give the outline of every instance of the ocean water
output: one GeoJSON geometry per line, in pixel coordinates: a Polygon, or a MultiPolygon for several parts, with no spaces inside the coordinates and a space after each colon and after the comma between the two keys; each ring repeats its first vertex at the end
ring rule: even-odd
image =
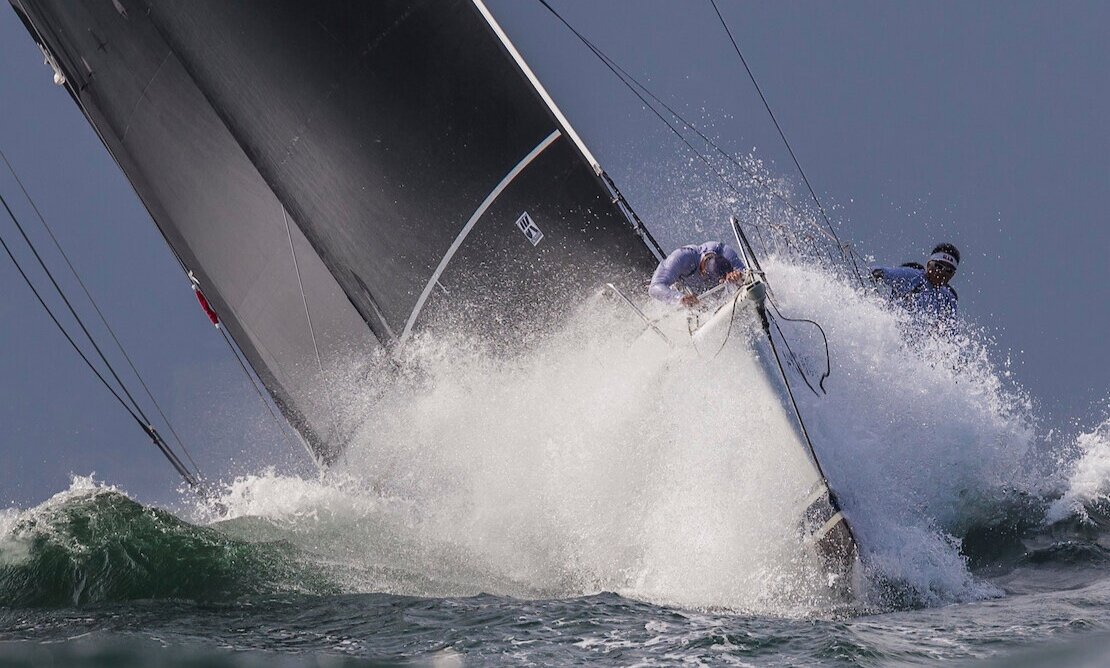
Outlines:
{"type": "MultiPolygon", "coordinates": [[[[343,406],[374,417],[356,434],[343,460],[318,478],[263,471],[222,484],[216,501],[197,502],[187,495],[172,510],[145,506],[108,482],[79,477],[43,505],[0,511],[0,665],[139,665],[590,664],[883,665],[950,663],[958,665],[1104,665],[1110,650],[1110,419],[1067,433],[1038,424],[1035,404],[993,356],[990,340],[970,327],[953,337],[906,336],[913,323],[883,307],[881,299],[803,263],[771,258],[768,269],[782,313],[820,321],[828,336],[832,365],[826,395],[799,387],[798,399],[826,472],[860,541],[861,561],[851,595],[839,593],[796,528],[796,469],[760,416],[780,405],[730,373],[725,356],[642,344],[636,319],[602,300],[591,303],[527,355],[506,359],[461,338],[427,335],[416,339],[385,393],[346,388],[343,406]]],[[[816,378],[824,368],[823,345],[811,326],[783,321],[782,327],[798,359],[788,372],[816,378]]],[[[382,362],[352,359],[356,377],[382,362]]],[[[732,345],[746,346],[742,324],[732,345]]]]}

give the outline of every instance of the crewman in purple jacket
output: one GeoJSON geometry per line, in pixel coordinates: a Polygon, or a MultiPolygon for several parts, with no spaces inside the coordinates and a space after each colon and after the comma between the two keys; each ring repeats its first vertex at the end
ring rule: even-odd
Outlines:
{"type": "Polygon", "coordinates": [[[943,242],[934,248],[925,266],[914,262],[907,263],[899,267],[872,267],[872,276],[878,283],[890,286],[890,301],[899,305],[927,324],[950,328],[955,325],[957,312],[958,295],[949,282],[956,272],[960,261],[960,253],[954,245],[943,242]]]}
{"type": "Polygon", "coordinates": [[[690,245],[677,248],[662,261],[654,272],[648,292],[653,298],[670,304],[691,307],[699,303],[698,295],[724,282],[739,284],[744,280],[745,265],[734,249],[720,242],[707,242],[700,245],[690,245]]]}

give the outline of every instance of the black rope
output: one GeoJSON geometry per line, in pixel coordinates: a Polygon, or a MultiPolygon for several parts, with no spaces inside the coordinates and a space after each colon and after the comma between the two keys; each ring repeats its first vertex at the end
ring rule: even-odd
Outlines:
{"type": "Polygon", "coordinates": [[[844,248],[827,214],[789,142],[754,75],[742,53],[732,33],[718,7],[715,0],[709,0],[728,36],[738,56],[762,101],[808,190],[818,208],[820,214],[836,242],[842,257],[846,262],[850,260],[861,286],[865,287],[865,284],[854,259],[845,254],[844,248]]]}
{"type": "Polygon", "coordinates": [[[231,336],[226,332],[224,327],[218,327],[220,332],[229,349],[232,353],[262,403],[267,409],[292,449],[297,454],[297,450],[294,445],[295,440],[290,433],[287,421],[279,417],[259,386],[258,382],[248,368],[231,336]]]}
{"type": "MultiPolygon", "coordinates": [[[[777,315],[784,320],[792,322],[803,322],[811,324],[818,328],[824,341],[826,360],[826,370],[820,379],[818,384],[824,394],[828,394],[824,387],[824,382],[831,374],[831,356],[827,336],[822,326],[813,320],[789,318],[783,315],[774,301],[773,292],[769,284],[765,282],[767,293],[767,299],[771,304],[777,315]]],[[[736,218],[732,216],[730,220],[736,239],[746,258],[750,259],[753,265],[752,269],[760,274],[764,273],[754,249],[736,218]]],[[[785,336],[775,320],[773,322],[794,362],[807,386],[816,396],[817,394],[797,359],[785,336]]]]}
{"type": "Polygon", "coordinates": [[[0,156],[44,228],[106,329],[143,389],[179,446],[195,469],[200,470],[191,454],[147,384],[96,301],[85,283],[79,274],[34,200],[30,195],[18,174],[2,149],[0,149],[0,156]]]}
{"type": "MultiPolygon", "coordinates": [[[[196,468],[197,475],[194,475],[185,468],[183,464],[174,452],[168,446],[154,427],[150,424],[148,419],[144,424],[128,406],[119,395],[107,382],[95,367],[88,359],[54,315],[33,285],[30,281],[29,277],[25,274],[8,247],[5,242],[4,246],[9,256],[16,265],[28,286],[35,294],[39,301],[47,311],[51,318],[63,334],[90,368],[97,376],[105,386],[129,413],[139,423],[141,428],[151,437],[155,444],[162,452],[185,481],[199,493],[206,498],[211,498],[212,494],[206,485],[202,484],[199,468],[196,468]]],[[[65,84],[71,95],[89,121],[91,126],[108,153],[119,168],[123,171],[122,164],[112,149],[111,145],[105,138],[98,125],[92,122],[92,116],[86,107],[80,95],[81,91],[76,89],[72,82],[72,79],[67,75],[65,84]]],[[[43,36],[36,22],[31,19],[31,14],[20,4],[20,9],[22,14],[35,33],[36,40],[44,49],[48,49],[47,42],[43,36]]],[[[169,243],[164,231],[159,226],[159,229],[171,252],[185,273],[189,270],[173,245],[169,243]]],[[[166,424],[174,434],[183,450],[192,462],[192,459],[184,445],[177,436],[173,429],[172,424],[167,420],[166,424]]],[[[22,228],[10,209],[7,211],[20,230],[23,234],[22,228]]],[[[105,361],[109,369],[118,381],[118,377],[115,373],[110,364],[105,361]]],[[[99,349],[90,336],[90,341],[99,353],[99,349]]],[[[121,382],[121,388],[126,392],[126,388],[121,382]]],[[[77,318],[79,324],[85,329],[79,318],[77,318]]],[[[67,301],[62,293],[63,300],[67,301]]],[[[4,206],[8,208],[5,201],[4,206]]],[[[139,413],[143,413],[140,408],[139,413]]],[[[19,181],[18,176],[15,180],[19,181]]],[[[26,234],[23,235],[26,240],[26,234]]],[[[136,402],[136,408],[139,408],[136,402]]],[[[31,250],[34,251],[33,245],[31,250]]],[[[32,207],[34,205],[32,200],[32,207]]],[[[88,334],[86,329],[86,336],[88,334]]],[[[161,411],[159,406],[159,413],[161,411]]]]}
{"type": "Polygon", "coordinates": [[[96,342],[51,272],[47,266],[23,227],[14,214],[2,194],[0,194],[0,201],[44,272],[74,319],[108,370],[130,402],[136,413],[141,416],[146,423],[150,423],[137,402],[128,390],[96,342]]]}
{"type": "Polygon", "coordinates": [[[96,377],[151,439],[183,479],[194,488],[201,489],[200,480],[189,471],[165,442],[155,428],[137,414],[100,372],[61,323],[32,282],[22,266],[1,234],[0,244],[35,297],[58,329],[96,377]]]}
{"type": "MultiPolygon", "coordinates": [[[[780,227],[773,224],[759,208],[751,197],[740,191],[728,178],[726,174],[714,167],[706,156],[698,149],[644,97],[645,94],[662,107],[681,123],[696,134],[718,153],[752,178],[757,185],[780,201],[839,247],[839,240],[835,234],[830,234],[811,220],[809,215],[763,179],[758,173],[745,166],[659,97],[617,63],[575,28],[545,0],[538,1],[587,47],[654,115],[697,156],[723,184],[744,201],[751,211],[758,217],[766,219],[762,224],[772,228],[780,227]]],[[[817,247],[816,239],[809,237],[810,241],[817,247]]],[[[835,259],[826,248],[831,259],[835,259]]]]}
{"type": "MultiPolygon", "coordinates": [[[[777,318],[788,322],[805,323],[809,324],[817,328],[822,337],[823,341],[826,359],[826,369],[820,379],[818,384],[823,393],[827,394],[827,390],[824,387],[824,382],[831,374],[831,357],[828,339],[825,331],[821,325],[815,321],[804,318],[791,318],[783,315],[774,300],[769,296],[768,300],[771,304],[777,317],[776,320],[772,321],[782,337],[787,348],[799,369],[802,370],[793,352],[777,324],[777,318]]],[[[810,386],[811,392],[813,389],[806,378],[806,384],[810,386]]],[[[804,371],[802,375],[805,380],[804,371]]]]}
{"type": "MultiPolygon", "coordinates": [[[[815,396],[820,396],[813,386],[810,382],[806,374],[792,348],[787,340],[776,319],[768,313],[767,315],[769,323],[775,327],[775,329],[779,334],[795,368],[797,368],[802,380],[815,396]]],[[[771,336],[768,330],[768,336],[771,336]]]]}

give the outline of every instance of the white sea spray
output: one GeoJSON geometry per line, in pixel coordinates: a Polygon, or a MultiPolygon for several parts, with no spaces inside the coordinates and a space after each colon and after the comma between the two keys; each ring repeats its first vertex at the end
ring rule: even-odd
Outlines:
{"type": "MultiPolygon", "coordinates": [[[[795,493],[782,448],[796,447],[762,433],[755,406],[781,405],[778,396],[754,396],[748,383],[715,363],[676,353],[649,353],[628,343],[637,322],[624,311],[601,304],[583,310],[534,352],[505,360],[460,337],[420,336],[406,350],[405,364],[421,372],[398,376],[388,393],[375,392],[360,409],[371,416],[330,474],[314,481],[270,473],[238,480],[221,499],[233,517],[262,517],[288,526],[311,553],[336,567],[351,590],[437,595],[486,592],[526,596],[571,596],[607,590],[656,602],[793,615],[828,607],[821,568],[798,538],[795,493]]],[[[819,320],[829,336],[833,371],[820,398],[799,384],[797,394],[823,464],[858,536],[869,575],[910,588],[916,601],[934,604],[997,595],[998,589],[971,576],[953,529],[965,500],[1014,482],[1015,468],[1033,439],[1024,397],[999,381],[983,350],[974,340],[906,342],[906,320],[826,274],[771,257],[767,269],[783,314],[819,320]]],[[[824,366],[820,343],[811,327],[779,321],[810,374],[824,366]]]]}
{"type": "MultiPolygon", "coordinates": [[[[349,376],[389,381],[329,388],[346,414],[367,416],[338,464],[317,481],[269,473],[237,480],[223,500],[233,516],[269,518],[300,530],[311,552],[340,565],[350,589],[433,595],[486,592],[526,596],[574,596],[608,589],[631,597],[686,606],[800,615],[829,608],[822,569],[797,533],[797,472],[787,461],[796,444],[766,430],[758,417],[760,410],[790,410],[778,396],[763,396],[725,365],[686,354],[649,352],[628,342],[642,326],[628,310],[601,302],[551,326],[547,340],[526,354],[505,358],[457,333],[418,335],[402,351],[400,372],[377,359],[349,376]]],[[[733,212],[745,219],[784,315],[817,320],[828,335],[832,373],[820,398],[795,381],[795,391],[826,473],[859,539],[867,577],[861,591],[870,600],[870,582],[893,583],[915,603],[936,604],[995,596],[999,589],[972,576],[957,533],[965,507],[1003,488],[1033,489],[1020,464],[1036,440],[1031,402],[991,360],[990,341],[971,324],[951,338],[916,334],[915,324],[835,263],[835,249],[821,248],[828,233],[816,216],[792,204],[791,186],[752,156],[718,165],[740,185],[735,189],[712,189],[695,170],[661,177],[659,191],[683,195],[665,198],[655,230],[665,243],[732,238],[722,223],[733,212]]],[[[815,387],[824,365],[823,344],[813,326],[778,321],[815,387]]]]}
{"type": "Polygon", "coordinates": [[[59,541],[74,553],[81,551],[82,545],[68,536],[56,535],[50,522],[41,520],[47,519],[66,504],[76,499],[86,498],[106,493],[122,493],[118,488],[95,480],[95,474],[84,476],[71,476],[70,487],[53,495],[45,501],[28,509],[12,507],[0,511],[0,566],[11,566],[23,563],[31,558],[31,541],[36,536],[48,536],[59,541]]]}
{"type": "Polygon", "coordinates": [[[1046,521],[1051,523],[1076,515],[1082,519],[1088,519],[1086,506],[1094,503],[1110,501],[1110,419],[1107,419],[1091,431],[1081,433],[1077,436],[1075,445],[1079,456],[1069,465],[1070,473],[1063,495],[1050,506],[1046,514],[1046,521]]]}

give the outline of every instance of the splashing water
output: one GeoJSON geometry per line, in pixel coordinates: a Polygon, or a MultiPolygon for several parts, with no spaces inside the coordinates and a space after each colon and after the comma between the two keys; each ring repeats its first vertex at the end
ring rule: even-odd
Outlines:
{"type": "Polygon", "coordinates": [[[11,508],[0,515],[0,601],[4,606],[21,607],[60,606],[140,599],[222,600],[278,592],[330,593],[335,590],[313,565],[298,560],[287,544],[237,540],[216,529],[191,525],[166,511],[142,506],[114,487],[98,484],[91,478],[76,477],[69,488],[36,507],[22,512],[11,508]]]}
{"type": "Polygon", "coordinates": [[[951,535],[967,503],[992,494],[1003,486],[1020,484],[1018,467],[1034,440],[1029,400],[1014,389],[1007,389],[988,360],[986,347],[970,331],[948,338],[906,335],[919,326],[906,314],[889,312],[880,301],[844,288],[838,282],[808,268],[780,264],[773,267],[776,289],[784,309],[821,321],[828,333],[836,370],[826,385],[830,393],[819,399],[804,394],[804,412],[812,416],[814,438],[829,477],[846,505],[870,564],[884,576],[908,584],[922,603],[935,603],[994,594],[993,588],[976,583],[969,575],[958,550],[959,541],[951,535]]]}
{"type": "MultiPolygon", "coordinates": [[[[762,431],[754,406],[782,406],[777,396],[760,396],[725,366],[684,351],[652,353],[628,344],[640,326],[622,310],[598,304],[583,309],[533,352],[506,361],[461,338],[425,335],[406,348],[407,366],[421,371],[395,378],[388,393],[366,397],[359,409],[372,417],[354,438],[343,460],[320,482],[266,474],[236,481],[222,500],[233,517],[257,516],[289,526],[303,546],[337,573],[346,590],[438,595],[484,592],[522,596],[572,596],[600,591],[691,607],[720,607],[791,615],[829,608],[823,571],[796,534],[796,495],[784,449],[796,447],[762,431]]],[[[797,382],[798,398],[829,478],[856,530],[871,580],[884,584],[868,594],[880,606],[893,582],[898,604],[932,604],[997,595],[1000,590],[971,576],[956,533],[967,505],[1005,486],[1021,485],[1016,466],[1033,441],[1028,399],[1005,386],[987,359],[985,347],[968,334],[950,341],[904,337],[912,323],[829,275],[779,257],[765,262],[777,301],[786,314],[818,319],[829,334],[833,367],[828,396],[814,397],[797,382]]],[[[819,345],[803,326],[781,323],[805,366],[819,366],[819,345]]]]}
{"type": "MultiPolygon", "coordinates": [[[[84,534],[58,553],[74,566],[64,573],[90,573],[96,555],[121,556],[124,586],[49,592],[44,598],[13,585],[16,598],[62,602],[171,595],[193,598],[285,591],[383,592],[434,597],[488,593],[526,598],[568,597],[607,591],[653,602],[788,616],[823,615],[840,605],[829,597],[822,568],[797,534],[797,477],[789,462],[794,443],[767,429],[758,416],[768,405],[782,409],[779,396],[764,396],[722,358],[705,360],[686,347],[676,351],[631,344],[643,326],[622,307],[591,301],[531,352],[506,359],[462,337],[426,334],[407,347],[402,372],[393,372],[387,387],[344,387],[352,410],[370,415],[340,462],[318,480],[265,472],[227,485],[218,515],[208,506],[196,515],[210,527],[183,527],[162,515],[105,545],[84,534]],[[129,544],[188,549],[197,562],[185,570],[224,573],[215,590],[202,578],[171,578],[158,561],[144,573],[126,566],[129,544]]],[[[863,609],[939,604],[998,595],[998,587],[971,574],[964,544],[969,519],[1004,490],[1041,491],[1019,465],[1034,443],[1030,402],[989,363],[986,345],[970,329],[950,340],[905,336],[913,322],[826,272],[782,255],[765,260],[776,303],[786,315],[815,318],[828,332],[833,369],[826,396],[816,397],[797,381],[793,384],[820,458],[859,539],[866,568],[863,609]]],[[[78,479],[72,489],[36,509],[0,513],[1,551],[9,583],[28,582],[26,565],[44,565],[42,549],[75,535],[69,516],[117,517],[121,527],[150,514],[115,491],[78,479]]],[[[1080,439],[1084,455],[1073,465],[1068,493],[1053,507],[1058,516],[1081,512],[1109,490],[1105,425],[1080,439]]],[[[813,379],[824,365],[823,349],[811,326],[780,321],[786,337],[813,379]]],[[[746,333],[735,333],[741,351],[746,333]]]]}
{"type": "Polygon", "coordinates": [[[1093,430],[1079,435],[1076,442],[1079,455],[1071,467],[1071,473],[1064,494],[1051,505],[1047,511],[1046,520],[1050,522],[1060,521],[1075,514],[1082,520],[1090,520],[1087,509],[1091,505],[1110,501],[1110,418],[1093,430]]]}
{"type": "MultiPolygon", "coordinates": [[[[589,301],[528,352],[506,358],[459,334],[425,333],[406,346],[400,372],[381,359],[350,363],[344,386],[327,388],[351,413],[368,416],[338,463],[317,481],[266,472],[230,483],[217,505],[197,512],[228,540],[268,573],[243,591],[315,590],[320,572],[341,591],[448,596],[488,593],[529,598],[566,597],[606,591],[660,603],[803,616],[835,607],[822,567],[798,534],[798,445],[760,420],[761,410],[787,410],[780,397],[753,384],[721,358],[707,359],[685,345],[676,351],[632,345],[643,325],[623,307],[589,301]],[[243,546],[292,544],[308,575],[290,565],[291,553],[243,546]]],[[[998,588],[972,576],[960,541],[961,522],[975,505],[1005,489],[1034,489],[1019,465],[1034,442],[1030,402],[991,365],[985,339],[971,328],[947,339],[911,334],[916,324],[823,263],[819,254],[795,244],[815,234],[760,189],[748,189],[758,195],[762,221],[794,230],[792,246],[771,243],[764,263],[777,305],[788,315],[817,319],[828,333],[832,370],[827,395],[813,396],[794,376],[796,394],[822,464],[859,540],[867,577],[863,605],[929,605],[998,595],[998,588]]],[[[1060,510],[1103,494],[1108,464],[1105,437],[1093,437],[1060,510]]],[[[812,378],[823,365],[823,350],[811,327],[782,321],[785,337],[812,378]]],[[[27,517],[10,511],[0,516],[1,554],[19,561],[12,537],[27,536],[27,517]]],[[[709,192],[681,200],[715,204],[717,214],[736,202],[709,192]]],[[[742,351],[752,323],[738,328],[735,346],[742,351]]],[[[186,532],[199,546],[219,540],[186,532]]],[[[48,502],[49,508],[74,502],[69,497],[48,502]]],[[[76,483],[71,496],[88,493],[76,483]]]]}
{"type": "MultiPolygon", "coordinates": [[[[788,462],[797,444],[768,429],[758,418],[760,410],[784,410],[780,397],[757,389],[721,360],[704,360],[689,350],[663,351],[630,345],[643,325],[622,307],[593,302],[559,324],[531,351],[507,359],[456,333],[426,333],[406,345],[400,373],[380,361],[351,363],[352,376],[379,380],[329,390],[344,398],[349,412],[368,416],[341,460],[318,482],[268,473],[234,482],[223,500],[233,518],[261,517],[298,535],[297,543],[334,569],[346,590],[441,595],[484,592],[522,596],[572,596],[606,590],[656,602],[793,615],[829,609],[825,574],[797,534],[797,473],[788,462]]],[[[948,339],[909,335],[915,325],[830,262],[817,218],[791,205],[790,183],[771,174],[756,157],[719,166],[740,184],[736,190],[714,190],[695,166],[658,185],[660,192],[681,192],[661,214],[678,229],[716,239],[706,220],[722,220],[743,204],[778,304],[787,315],[817,319],[828,333],[833,373],[819,399],[794,378],[795,390],[822,463],[859,539],[871,587],[864,586],[865,605],[925,605],[995,596],[1000,590],[972,576],[960,540],[965,516],[1003,489],[1033,490],[1036,482],[1019,466],[1035,441],[1031,402],[990,363],[988,340],[971,327],[948,339]]],[[[786,338],[807,370],[823,368],[823,347],[809,326],[781,322],[786,338]]]]}

